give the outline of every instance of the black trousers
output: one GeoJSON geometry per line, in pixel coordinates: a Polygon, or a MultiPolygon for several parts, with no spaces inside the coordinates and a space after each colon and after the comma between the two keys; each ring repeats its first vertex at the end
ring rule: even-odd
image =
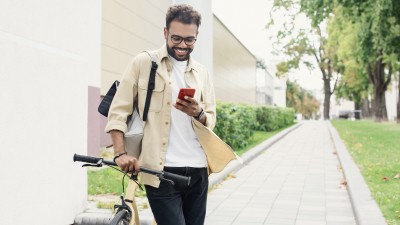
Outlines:
{"type": "Polygon", "coordinates": [[[175,167],[165,167],[164,171],[186,176],[191,176],[190,186],[177,183],[174,185],[167,181],[161,181],[159,188],[155,188],[147,185],[145,186],[149,203],[155,219],[158,225],[203,225],[205,220],[208,188],[208,177],[207,168],[175,167]]]}

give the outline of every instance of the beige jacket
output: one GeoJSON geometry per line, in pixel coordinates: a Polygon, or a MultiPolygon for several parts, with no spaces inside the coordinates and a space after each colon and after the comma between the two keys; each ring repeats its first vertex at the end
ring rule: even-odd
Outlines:
{"type": "MultiPolygon", "coordinates": [[[[142,151],[139,158],[141,166],[157,170],[163,170],[170,131],[171,113],[171,107],[175,100],[171,98],[171,79],[172,63],[169,59],[165,44],[164,46],[154,52],[157,57],[157,61],[158,67],[155,82],[155,88],[153,92],[147,120],[144,130],[144,136],[142,142],[142,151]]],[[[133,103],[137,98],[138,104],[139,114],[143,115],[146,94],[150,71],[151,63],[150,56],[144,52],[136,56],[128,66],[123,75],[119,86],[109,111],[108,122],[105,129],[106,133],[112,130],[119,130],[125,133],[127,129],[126,121],[128,116],[132,113],[133,103]]],[[[206,134],[214,128],[216,120],[216,104],[213,83],[211,78],[204,67],[190,58],[188,62],[188,66],[184,76],[186,82],[189,87],[196,89],[194,98],[200,103],[205,112],[207,118],[205,126],[197,124],[194,129],[205,129],[206,134]]],[[[141,174],[141,182],[155,187],[159,187],[159,180],[154,176],[146,174],[141,174]]],[[[202,140],[205,141],[209,138],[203,137],[198,139],[202,145],[202,140]]]]}

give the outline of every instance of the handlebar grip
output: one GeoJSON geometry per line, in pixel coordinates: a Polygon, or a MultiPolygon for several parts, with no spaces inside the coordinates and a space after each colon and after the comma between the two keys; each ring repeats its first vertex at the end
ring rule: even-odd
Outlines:
{"type": "Polygon", "coordinates": [[[82,155],[74,154],[73,159],[74,162],[79,161],[79,162],[83,162],[95,164],[100,160],[102,159],[100,158],[93,157],[89,156],[86,156],[82,155]]]}
{"type": "Polygon", "coordinates": [[[84,162],[92,164],[97,164],[101,159],[102,161],[102,163],[106,165],[117,166],[116,162],[105,160],[102,158],[100,158],[88,156],[76,154],[74,154],[73,161],[76,162],[74,161],[84,162]]]}
{"type": "Polygon", "coordinates": [[[169,179],[175,182],[186,184],[188,186],[189,186],[191,178],[190,176],[188,177],[180,175],[174,174],[175,173],[164,172],[164,178],[169,179]]]}

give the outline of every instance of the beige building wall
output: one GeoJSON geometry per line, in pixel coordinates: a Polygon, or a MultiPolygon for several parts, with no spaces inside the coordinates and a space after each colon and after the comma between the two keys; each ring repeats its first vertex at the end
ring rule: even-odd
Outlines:
{"type": "Polygon", "coordinates": [[[102,13],[102,40],[101,49],[102,53],[101,64],[101,88],[100,92],[103,96],[115,80],[120,78],[125,68],[133,57],[137,54],[145,50],[149,50],[158,49],[165,41],[163,35],[163,29],[165,25],[165,16],[167,8],[171,5],[171,1],[161,0],[144,1],[142,0],[103,0],[102,13]]]}
{"type": "Polygon", "coordinates": [[[108,146],[112,144],[109,135],[104,132],[107,119],[97,112],[97,107],[101,100],[101,96],[105,95],[109,88],[115,80],[120,80],[125,69],[134,56],[143,51],[157,49],[162,46],[165,42],[163,34],[163,29],[165,26],[165,15],[168,8],[173,2],[166,0],[154,0],[150,1],[136,0],[102,0],[101,37],[101,75],[99,87],[94,90],[89,94],[92,99],[88,102],[93,102],[92,106],[89,110],[89,133],[94,134],[89,136],[88,151],[88,155],[97,155],[101,146],[108,146]]]}
{"type": "Polygon", "coordinates": [[[215,15],[214,17],[214,34],[213,32],[214,41],[213,58],[214,56],[213,77],[216,94],[216,98],[224,101],[256,104],[256,58],[227,28],[215,15]]]}

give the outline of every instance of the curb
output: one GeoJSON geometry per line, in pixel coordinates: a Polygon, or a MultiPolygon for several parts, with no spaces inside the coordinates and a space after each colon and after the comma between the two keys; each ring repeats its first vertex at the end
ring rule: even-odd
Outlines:
{"type": "MultiPolygon", "coordinates": [[[[239,170],[264,151],[289,133],[297,128],[303,124],[300,122],[289,127],[273,136],[267,140],[247,151],[242,155],[241,160],[235,160],[230,162],[225,168],[225,169],[218,173],[212,174],[209,177],[209,190],[215,185],[223,181],[230,173],[235,172],[239,170]]],[[[112,217],[112,213],[99,210],[94,210],[86,211],[77,215],[75,218],[74,225],[108,225],[111,217],[112,217]]],[[[139,216],[140,220],[140,225],[152,225],[153,216],[150,208],[145,210],[141,211],[139,216]]]]}
{"type": "Polygon", "coordinates": [[[338,133],[329,120],[327,124],[333,142],[337,152],[338,157],[342,167],[344,176],[347,183],[347,187],[354,214],[358,225],[387,225],[387,224],[377,204],[372,196],[370,191],[362,175],[349,153],[346,147],[343,142],[340,138],[338,133]]]}

